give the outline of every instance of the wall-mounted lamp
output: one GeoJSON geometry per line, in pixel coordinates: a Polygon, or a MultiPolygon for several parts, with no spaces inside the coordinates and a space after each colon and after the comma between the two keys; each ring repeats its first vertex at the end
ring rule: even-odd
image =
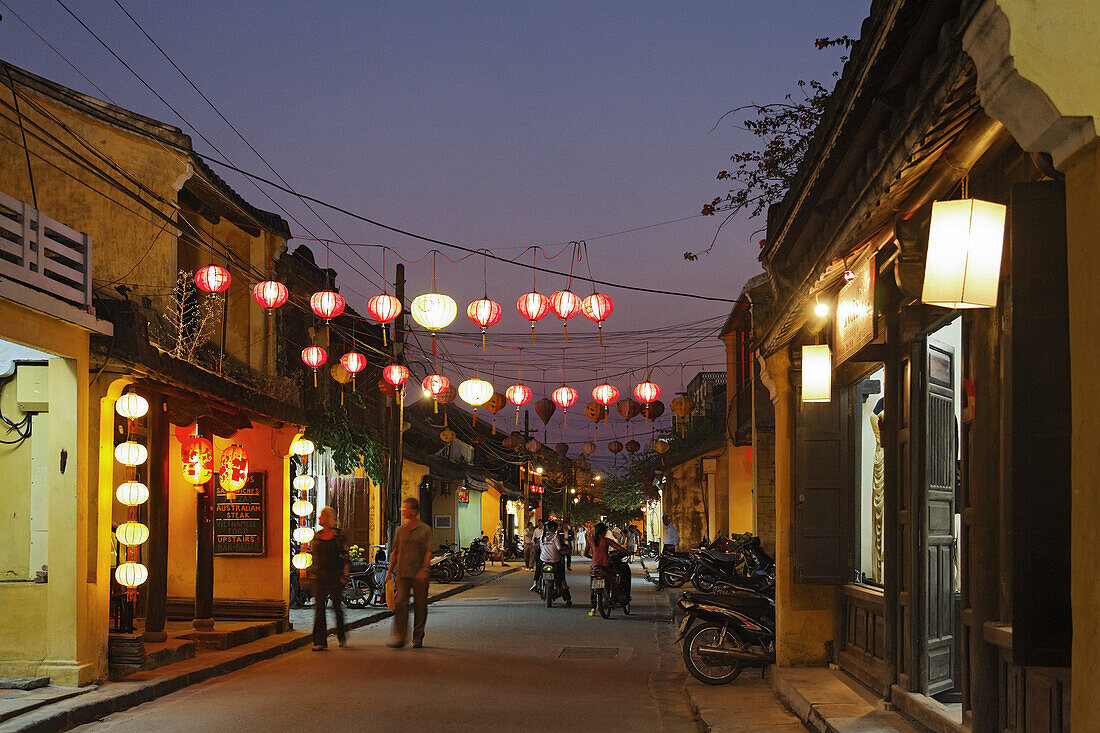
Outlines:
{"type": "Polygon", "coordinates": [[[831,379],[832,373],[830,347],[826,345],[802,345],[802,402],[829,402],[831,398],[831,379]]]}
{"type": "Polygon", "coordinates": [[[991,308],[996,306],[1003,246],[1006,209],[1004,205],[973,199],[934,202],[932,209],[922,299],[923,303],[950,308],[991,308]]]}
{"type": "Polygon", "coordinates": [[[815,304],[813,310],[815,316],[819,318],[825,318],[829,312],[829,307],[827,303],[823,303],[815,298],[815,304]]]}

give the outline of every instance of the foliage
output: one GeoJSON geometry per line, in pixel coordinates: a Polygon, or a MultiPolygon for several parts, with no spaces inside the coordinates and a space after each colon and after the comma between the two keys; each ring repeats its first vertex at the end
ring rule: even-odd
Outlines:
{"type": "Polygon", "coordinates": [[[384,483],[384,449],[377,432],[350,420],[345,408],[337,406],[326,412],[316,412],[310,415],[309,426],[305,432],[306,437],[314,441],[318,448],[331,450],[336,472],[342,475],[350,475],[358,468],[363,468],[370,479],[377,484],[384,483]]]}
{"type": "MultiPolygon", "coordinates": [[[[716,179],[728,181],[734,186],[723,196],[716,197],[702,207],[702,215],[709,216],[722,212],[729,212],[718,228],[709,246],[699,252],[687,251],[683,258],[693,261],[712,250],[721,228],[740,212],[747,211],[750,218],[757,217],[785,195],[805,155],[824,110],[831,90],[817,80],[797,81],[799,99],[788,93],[783,102],[743,105],[724,113],[715,126],[730,114],[747,113],[738,126],[759,138],[758,149],[735,153],[731,158],[733,169],[719,171],[716,179]]],[[[849,48],[854,41],[847,36],[835,38],[818,38],[814,44],[819,50],[838,46],[849,48]]]]}

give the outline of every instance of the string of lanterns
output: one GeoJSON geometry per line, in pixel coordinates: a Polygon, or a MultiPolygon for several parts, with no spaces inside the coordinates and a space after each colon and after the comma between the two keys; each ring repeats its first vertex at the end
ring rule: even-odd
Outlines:
{"type": "Polygon", "coordinates": [[[307,457],[314,452],[315,446],[312,441],[304,438],[298,438],[291,443],[290,452],[299,458],[302,472],[293,479],[293,487],[298,493],[298,499],[291,505],[291,511],[298,519],[298,525],[292,533],[293,539],[299,543],[299,550],[291,559],[293,567],[299,571],[301,577],[305,577],[306,571],[312,564],[313,558],[309,546],[315,536],[309,517],[314,511],[314,505],[309,499],[309,492],[314,488],[315,480],[305,472],[307,457]]]}
{"type": "Polygon", "coordinates": [[[126,467],[126,480],[116,490],[116,497],[127,509],[127,520],[116,528],[115,535],[121,546],[125,547],[126,560],[115,568],[115,579],[126,591],[127,600],[132,601],[136,599],[136,588],[148,580],[148,568],[138,560],[138,548],[149,539],[149,528],[138,520],[138,507],[149,500],[149,491],[146,485],[136,480],[136,467],[145,463],[149,456],[145,446],[133,440],[134,421],[148,414],[149,404],[145,398],[135,392],[128,392],[115,401],[115,412],[127,421],[127,439],[115,447],[114,454],[117,461],[126,467]]]}

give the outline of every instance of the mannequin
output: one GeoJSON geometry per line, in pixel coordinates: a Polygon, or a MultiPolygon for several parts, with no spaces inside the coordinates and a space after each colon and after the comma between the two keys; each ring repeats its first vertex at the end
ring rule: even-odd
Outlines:
{"type": "Polygon", "coordinates": [[[872,485],[872,499],[871,503],[873,532],[872,565],[872,581],[880,584],[884,582],[884,465],[885,461],[881,433],[884,411],[883,399],[879,399],[870,418],[871,427],[875,437],[876,445],[873,462],[872,485]]]}

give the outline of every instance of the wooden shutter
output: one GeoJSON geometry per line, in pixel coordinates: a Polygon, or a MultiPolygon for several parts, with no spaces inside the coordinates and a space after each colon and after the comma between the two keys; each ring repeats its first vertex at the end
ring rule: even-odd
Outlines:
{"type": "Polygon", "coordinates": [[[1011,423],[1012,583],[1013,662],[1018,665],[1069,667],[1071,647],[1070,552],[1071,480],[1071,408],[1064,185],[1059,181],[1014,184],[1010,207],[1012,247],[1011,368],[1008,397],[1011,423]]]}
{"type": "Polygon", "coordinates": [[[797,391],[794,475],[794,493],[793,564],[796,582],[807,584],[842,584],[848,579],[847,549],[849,542],[848,522],[849,490],[852,481],[848,440],[850,427],[849,410],[849,389],[834,388],[831,403],[802,403],[797,391]]]}

